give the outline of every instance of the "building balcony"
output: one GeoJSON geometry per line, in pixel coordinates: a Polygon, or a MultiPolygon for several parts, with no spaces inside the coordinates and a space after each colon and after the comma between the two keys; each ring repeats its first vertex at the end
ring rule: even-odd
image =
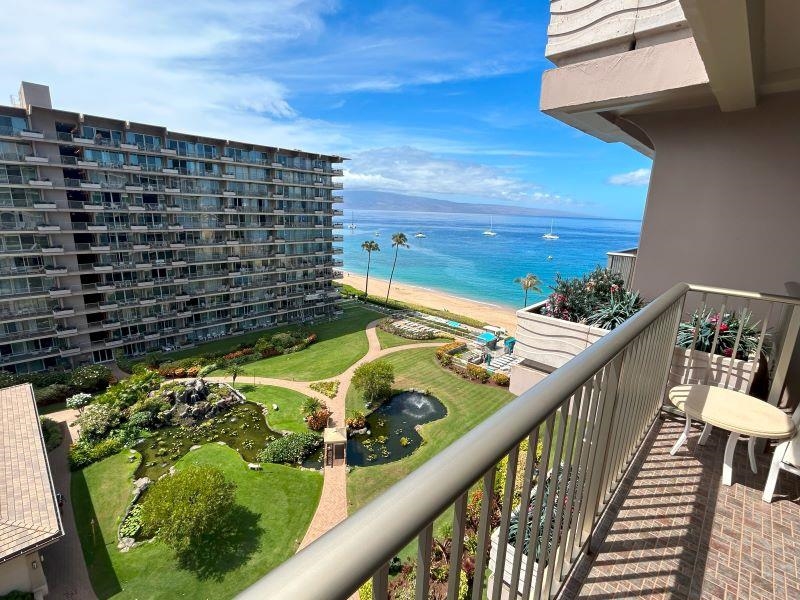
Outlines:
{"type": "Polygon", "coordinates": [[[620,275],[624,281],[625,288],[630,289],[632,284],[636,262],[638,248],[633,248],[625,250],[612,252],[607,252],[607,268],[611,271],[620,275]]]}
{"type": "MultiPolygon", "coordinates": [[[[664,405],[674,366],[677,330],[698,303],[719,311],[748,309],[760,317],[756,329],[759,344],[747,368],[755,374],[762,345],[774,323],[782,323],[769,358],[772,376],[762,394],[774,405],[780,400],[800,327],[800,298],[677,284],[620,326],[485,420],[339,525],[286,561],[238,597],[243,600],[266,598],[347,598],[371,578],[374,598],[388,598],[389,561],[410,542],[416,549],[416,597],[427,598],[435,520],[447,513],[455,540],[476,536],[478,550],[469,564],[474,571],[472,598],[501,598],[646,597],[736,597],[797,598],[800,585],[793,562],[800,549],[796,532],[800,524],[800,478],[788,474],[778,482],[779,497],[770,505],[761,500],[770,455],[757,458],[758,474],[750,473],[745,445],[736,448],[732,487],[721,483],[726,432],[716,429],[703,447],[697,445],[700,427],[690,435],[690,442],[673,456],[668,452],[683,428],[684,417],[664,405]],[[506,544],[512,522],[531,523],[531,533],[506,544]],[[467,505],[476,488],[483,492],[468,523],[467,505]],[[522,553],[525,536],[537,551],[535,562],[522,553]],[[551,485],[543,485],[556,471],[563,474],[551,485]]],[[[465,549],[459,542],[450,551],[449,595],[456,598],[465,549]]],[[[730,360],[718,375],[720,386],[740,367],[730,360]]]]}

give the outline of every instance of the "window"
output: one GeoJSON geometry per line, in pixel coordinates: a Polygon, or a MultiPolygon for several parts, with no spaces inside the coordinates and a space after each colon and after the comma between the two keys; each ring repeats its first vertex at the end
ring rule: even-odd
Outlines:
{"type": "Polygon", "coordinates": [[[16,133],[27,128],[27,123],[26,119],[22,117],[12,116],[0,115],[0,133],[7,135],[16,133]]]}

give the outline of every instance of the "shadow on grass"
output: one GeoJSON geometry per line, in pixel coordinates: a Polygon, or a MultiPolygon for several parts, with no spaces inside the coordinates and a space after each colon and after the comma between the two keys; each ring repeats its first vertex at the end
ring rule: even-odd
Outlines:
{"type": "MultiPolygon", "coordinates": [[[[111,561],[108,550],[108,544],[116,544],[116,540],[105,540],[99,526],[97,516],[91,498],[83,470],[79,470],[71,473],[71,492],[72,506],[85,561],[95,593],[100,598],[108,598],[122,591],[121,586],[111,561]]],[[[68,439],[63,443],[69,443],[68,439]]]]}
{"type": "Polygon", "coordinates": [[[235,386],[237,390],[246,394],[248,393],[255,392],[257,388],[258,387],[252,384],[239,384],[235,386]]]}
{"type": "Polygon", "coordinates": [[[176,555],[179,568],[192,572],[198,579],[220,581],[229,572],[245,564],[259,548],[263,529],[259,524],[259,515],[240,505],[235,505],[216,531],[201,542],[193,545],[185,551],[176,555]]]}

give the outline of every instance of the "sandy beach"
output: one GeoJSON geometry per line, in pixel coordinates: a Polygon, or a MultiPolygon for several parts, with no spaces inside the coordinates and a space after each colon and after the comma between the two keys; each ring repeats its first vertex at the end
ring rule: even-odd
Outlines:
{"type": "MultiPolygon", "coordinates": [[[[447,310],[455,314],[460,314],[484,321],[492,325],[504,327],[512,336],[516,329],[516,319],[514,310],[489,303],[484,303],[432,290],[394,281],[392,285],[391,294],[392,299],[413,303],[440,310],[447,310]]],[[[369,295],[385,296],[389,281],[370,277],[369,282],[369,295]]],[[[364,291],[365,277],[345,272],[343,283],[364,291]]]]}

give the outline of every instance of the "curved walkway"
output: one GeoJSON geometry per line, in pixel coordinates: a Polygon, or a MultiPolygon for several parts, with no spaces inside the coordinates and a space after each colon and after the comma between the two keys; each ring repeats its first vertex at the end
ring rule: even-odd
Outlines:
{"type": "MultiPolygon", "coordinates": [[[[334,398],[329,398],[310,388],[311,381],[296,381],[264,377],[252,377],[240,378],[239,381],[262,385],[269,385],[287,388],[318,399],[326,403],[332,413],[331,422],[334,427],[344,427],[346,418],[346,398],[355,370],[361,365],[396,352],[418,348],[434,348],[440,346],[442,342],[421,342],[381,349],[376,330],[380,318],[369,323],[365,329],[368,341],[368,352],[340,375],[316,381],[339,381],[338,392],[334,398]]],[[[324,481],[321,496],[315,513],[299,549],[307,546],[347,517],[346,475],[347,471],[346,463],[332,466],[323,466],[324,481]]],[[[232,379],[228,377],[207,377],[208,381],[220,383],[231,383],[232,379]]]]}

